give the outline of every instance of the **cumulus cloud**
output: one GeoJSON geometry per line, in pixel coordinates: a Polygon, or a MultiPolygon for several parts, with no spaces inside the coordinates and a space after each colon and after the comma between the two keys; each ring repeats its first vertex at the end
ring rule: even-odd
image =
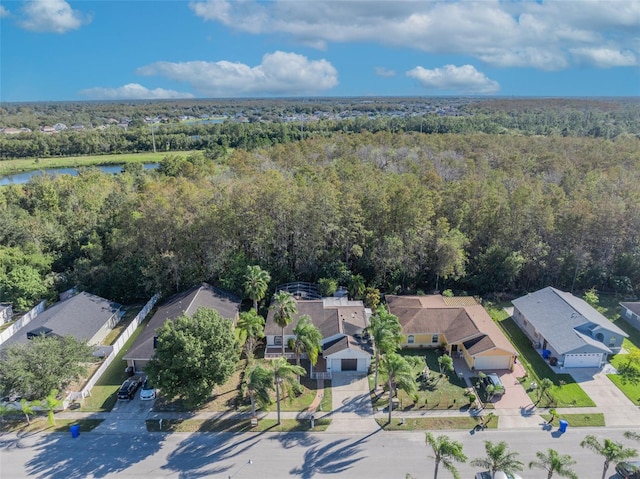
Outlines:
{"type": "Polygon", "coordinates": [[[396,75],[396,71],[392,70],[382,67],[375,67],[374,71],[376,75],[383,77],[392,77],[396,75]]]}
{"type": "Polygon", "coordinates": [[[149,89],[137,83],[130,83],[117,88],[110,88],[98,87],[82,90],[80,93],[87,98],[95,100],[106,100],[129,99],[134,100],[136,99],[143,100],[193,98],[193,94],[180,92],[159,88],[153,89],[149,89]]]}
{"type": "Polygon", "coordinates": [[[25,29],[38,32],[49,32],[62,34],[70,30],[78,29],[82,25],[91,21],[90,17],[84,15],[77,10],[73,10],[69,4],[64,0],[34,0],[26,3],[22,10],[23,17],[19,24],[25,29]]]}
{"type": "MultiPolygon", "coordinates": [[[[596,67],[603,66],[598,55],[584,55],[583,50],[596,49],[604,45],[614,51],[631,53],[637,62],[640,52],[637,32],[640,28],[640,2],[617,0],[584,2],[580,1],[550,0],[542,2],[485,0],[481,1],[386,2],[381,1],[319,0],[308,2],[281,0],[266,2],[254,0],[206,0],[190,2],[191,10],[206,21],[218,22],[234,29],[255,34],[288,34],[304,45],[325,49],[329,43],[372,42],[421,50],[429,53],[470,55],[494,66],[532,67],[545,70],[556,70],[587,62],[596,67]]],[[[627,60],[632,56],[624,55],[627,60]]]]}
{"type": "Polygon", "coordinates": [[[247,96],[259,94],[276,95],[281,94],[294,95],[314,93],[330,89],[338,84],[337,72],[330,62],[323,60],[311,60],[300,54],[277,51],[263,56],[261,64],[253,67],[245,64],[226,61],[210,62],[200,61],[178,62],[158,62],[139,68],[136,73],[143,75],[159,75],[174,80],[188,83],[201,93],[210,96],[222,97],[247,96]]]}
{"type": "Polygon", "coordinates": [[[0,18],[2,18],[6,17],[10,15],[10,13],[4,6],[0,5],[0,18]]]}
{"type": "Polygon", "coordinates": [[[421,86],[430,91],[438,91],[467,94],[493,94],[500,90],[500,85],[495,81],[490,79],[480,72],[473,65],[463,65],[459,67],[452,65],[445,65],[444,67],[431,70],[419,66],[407,72],[407,76],[411,77],[417,80],[421,86]]]}
{"type": "Polygon", "coordinates": [[[608,48],[577,48],[570,51],[577,59],[581,59],[584,63],[596,66],[602,68],[625,66],[633,66],[638,64],[636,55],[631,50],[621,51],[608,48]]]}

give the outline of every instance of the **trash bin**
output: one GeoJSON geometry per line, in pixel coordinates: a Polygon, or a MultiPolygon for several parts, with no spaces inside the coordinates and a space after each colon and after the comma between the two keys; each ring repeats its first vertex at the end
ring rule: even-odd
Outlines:
{"type": "Polygon", "coordinates": [[[562,433],[566,432],[566,430],[568,426],[568,422],[566,420],[562,420],[562,418],[559,422],[559,431],[562,433]]]}
{"type": "Polygon", "coordinates": [[[80,434],[80,425],[76,424],[75,424],[70,427],[71,436],[74,438],[77,438],[80,434]]]}
{"type": "Polygon", "coordinates": [[[549,350],[543,349],[542,352],[542,356],[545,360],[549,358],[551,354],[551,351],[549,350]]]}

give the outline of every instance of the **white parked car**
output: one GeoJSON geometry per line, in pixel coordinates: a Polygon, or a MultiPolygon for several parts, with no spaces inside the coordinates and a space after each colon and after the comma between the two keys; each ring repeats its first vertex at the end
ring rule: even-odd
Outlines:
{"type": "MultiPolygon", "coordinates": [[[[494,479],[524,479],[518,474],[508,474],[502,471],[496,471],[494,479]]],[[[476,473],[475,479],[492,479],[491,473],[488,471],[476,473]]]]}
{"type": "Polygon", "coordinates": [[[151,400],[156,398],[156,390],[153,386],[149,384],[148,380],[145,380],[144,384],[142,386],[140,394],[140,399],[143,400],[151,400]]]}

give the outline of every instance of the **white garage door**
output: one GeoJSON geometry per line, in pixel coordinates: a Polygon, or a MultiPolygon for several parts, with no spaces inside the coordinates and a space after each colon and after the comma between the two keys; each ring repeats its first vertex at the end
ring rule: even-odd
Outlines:
{"type": "Polygon", "coordinates": [[[582,354],[569,354],[565,355],[564,367],[599,367],[602,359],[602,353],[584,353],[582,354]]]}
{"type": "Polygon", "coordinates": [[[342,370],[341,367],[341,359],[332,359],[332,372],[339,372],[342,370]]]}
{"type": "Polygon", "coordinates": [[[494,370],[509,369],[510,365],[510,356],[478,356],[475,358],[474,365],[476,370],[494,370]]]}

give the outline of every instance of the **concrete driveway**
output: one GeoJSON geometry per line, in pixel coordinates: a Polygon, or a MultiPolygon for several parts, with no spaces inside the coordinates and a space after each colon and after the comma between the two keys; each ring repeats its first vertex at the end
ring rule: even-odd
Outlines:
{"type": "Polygon", "coordinates": [[[528,386],[527,382],[521,383],[517,378],[524,376],[525,372],[521,365],[516,364],[513,371],[504,370],[500,371],[495,371],[500,378],[505,388],[505,393],[499,396],[495,396],[491,401],[496,409],[515,409],[528,408],[533,404],[530,398],[527,394],[523,386],[528,386]]]}
{"type": "Polygon", "coordinates": [[[334,433],[352,433],[357,432],[368,433],[378,431],[379,427],[374,419],[373,410],[369,393],[369,387],[366,374],[348,373],[334,373],[332,380],[332,405],[333,411],[327,415],[333,421],[327,431],[334,433]]]}

